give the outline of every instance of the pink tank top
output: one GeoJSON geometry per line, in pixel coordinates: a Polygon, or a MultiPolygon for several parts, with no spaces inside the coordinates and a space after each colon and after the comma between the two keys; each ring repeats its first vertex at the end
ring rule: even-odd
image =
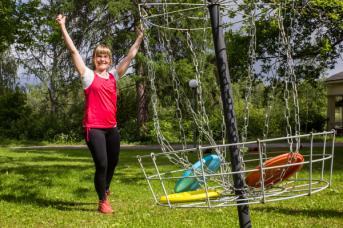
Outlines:
{"type": "Polygon", "coordinates": [[[88,139],[88,133],[90,128],[109,128],[116,127],[117,123],[116,117],[117,105],[117,94],[116,81],[114,76],[110,72],[108,80],[100,77],[94,73],[94,79],[90,86],[84,90],[85,96],[85,110],[83,122],[83,126],[86,128],[87,134],[87,141],[88,139]]]}

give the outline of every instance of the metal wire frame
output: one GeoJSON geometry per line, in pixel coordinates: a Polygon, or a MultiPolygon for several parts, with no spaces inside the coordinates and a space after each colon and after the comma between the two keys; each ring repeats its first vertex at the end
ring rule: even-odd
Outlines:
{"type": "MultiPolygon", "coordinates": [[[[204,3],[186,3],[164,2],[146,2],[138,4],[139,11],[141,19],[145,24],[163,29],[171,30],[184,31],[191,31],[207,29],[211,29],[211,26],[206,26],[187,28],[174,27],[170,26],[171,25],[166,26],[152,22],[151,19],[161,17],[165,17],[170,15],[183,13],[186,12],[191,12],[197,10],[203,9],[206,14],[208,10],[207,7],[211,4],[205,0],[204,3]],[[149,14],[146,9],[152,8],[156,8],[159,7],[183,7],[180,9],[159,13],[155,13],[149,14]]],[[[237,1],[233,0],[223,1],[219,1],[217,2],[220,6],[223,16],[232,12],[236,13],[238,15],[250,17],[246,14],[237,9],[242,4],[237,1]]],[[[261,15],[265,15],[276,11],[276,9],[279,4],[277,3],[262,3],[257,2],[251,3],[257,7],[268,7],[270,8],[268,12],[260,12],[255,15],[257,17],[261,15]]],[[[228,27],[236,25],[242,23],[248,19],[241,19],[231,22],[227,22],[223,24],[228,27]]],[[[207,21],[208,17],[196,17],[192,14],[191,16],[185,16],[189,19],[207,21]]]]}
{"type": "MultiPolygon", "coordinates": [[[[296,198],[304,196],[308,196],[321,191],[331,186],[332,180],[335,136],[335,130],[323,132],[292,136],[252,141],[243,143],[200,147],[190,149],[167,152],[171,157],[174,154],[182,153],[199,158],[201,162],[201,169],[194,170],[193,174],[185,178],[198,178],[206,195],[202,201],[178,203],[171,203],[168,197],[172,192],[171,187],[182,175],[186,169],[181,169],[173,164],[166,170],[166,164],[159,164],[159,160],[164,159],[167,153],[152,153],[149,155],[138,156],[138,160],[153,197],[154,201],[157,205],[173,208],[192,208],[196,207],[205,208],[222,207],[272,202],[296,198]],[[256,147],[261,143],[265,143],[271,147],[277,142],[281,141],[285,141],[285,146],[290,138],[305,138],[309,139],[309,154],[304,154],[304,162],[291,163],[270,167],[265,167],[261,160],[265,161],[260,148],[253,158],[244,160],[246,169],[236,172],[229,171],[224,168],[216,173],[209,172],[204,165],[203,161],[204,151],[208,149],[215,149],[219,150],[227,147],[234,146],[256,147]],[[247,202],[240,202],[234,192],[235,190],[231,181],[233,175],[239,173],[244,175],[259,170],[261,179],[261,187],[256,188],[245,186],[247,202]],[[263,178],[266,171],[274,169],[284,169],[302,164],[303,168],[297,174],[290,179],[282,181],[274,186],[263,186],[263,178]],[[216,190],[221,193],[218,198],[209,198],[209,190],[216,190]],[[313,147],[320,144],[322,152],[314,152],[313,147]],[[164,195],[167,199],[167,203],[160,203],[159,198],[164,195]],[[314,142],[314,139],[320,137],[321,141],[319,144],[314,142]],[[251,169],[246,167],[250,164],[254,164],[251,169]],[[320,172],[314,173],[314,166],[320,172]],[[262,164],[259,168],[255,168],[257,164],[262,164]],[[329,143],[327,137],[331,137],[329,143]]],[[[228,161],[222,161],[221,167],[231,167],[228,161]]],[[[267,154],[273,155],[278,152],[271,152],[267,154]]],[[[275,145],[280,146],[281,144],[275,145]]]]}

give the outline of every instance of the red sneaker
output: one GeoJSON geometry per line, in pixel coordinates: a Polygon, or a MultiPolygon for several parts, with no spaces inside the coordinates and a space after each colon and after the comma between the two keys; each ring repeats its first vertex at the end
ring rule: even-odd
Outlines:
{"type": "Polygon", "coordinates": [[[99,202],[98,211],[102,213],[107,214],[113,213],[113,211],[110,204],[108,200],[100,200],[99,202]]]}

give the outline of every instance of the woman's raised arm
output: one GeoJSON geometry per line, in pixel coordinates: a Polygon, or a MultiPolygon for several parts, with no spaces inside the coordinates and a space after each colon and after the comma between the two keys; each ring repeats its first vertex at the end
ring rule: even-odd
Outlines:
{"type": "Polygon", "coordinates": [[[57,24],[58,23],[60,26],[64,41],[71,54],[72,58],[74,64],[76,69],[81,76],[83,76],[84,72],[85,72],[86,66],[83,60],[75,46],[73,42],[66,29],[65,25],[66,17],[60,14],[56,17],[57,24]]]}
{"type": "Polygon", "coordinates": [[[130,64],[132,60],[136,55],[138,51],[140,46],[143,39],[143,28],[142,25],[139,29],[138,27],[136,33],[137,33],[137,37],[135,42],[131,47],[126,57],[120,62],[116,68],[117,71],[119,76],[120,77],[124,75],[130,65],[130,64]]]}

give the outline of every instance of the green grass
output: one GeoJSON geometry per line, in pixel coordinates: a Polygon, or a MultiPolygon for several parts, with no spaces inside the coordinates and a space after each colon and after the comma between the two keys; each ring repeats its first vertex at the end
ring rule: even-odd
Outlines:
{"type": "Polygon", "coordinates": [[[335,141],[338,142],[343,142],[343,136],[336,136],[336,137],[335,141]]]}
{"type": "MultiPolygon", "coordinates": [[[[93,185],[93,175],[94,169],[88,150],[65,150],[61,149],[47,150],[13,150],[2,147],[0,151],[0,227],[239,227],[236,207],[208,209],[171,209],[154,205],[151,195],[136,158],[138,154],[150,153],[150,151],[121,151],[121,160],[112,183],[111,189],[114,194],[109,198],[116,212],[112,215],[103,215],[96,212],[97,200],[93,185]]],[[[250,205],[251,220],[254,227],[343,227],[343,148],[336,148],[333,183],[332,187],[312,196],[264,204],[250,205]]]]}

